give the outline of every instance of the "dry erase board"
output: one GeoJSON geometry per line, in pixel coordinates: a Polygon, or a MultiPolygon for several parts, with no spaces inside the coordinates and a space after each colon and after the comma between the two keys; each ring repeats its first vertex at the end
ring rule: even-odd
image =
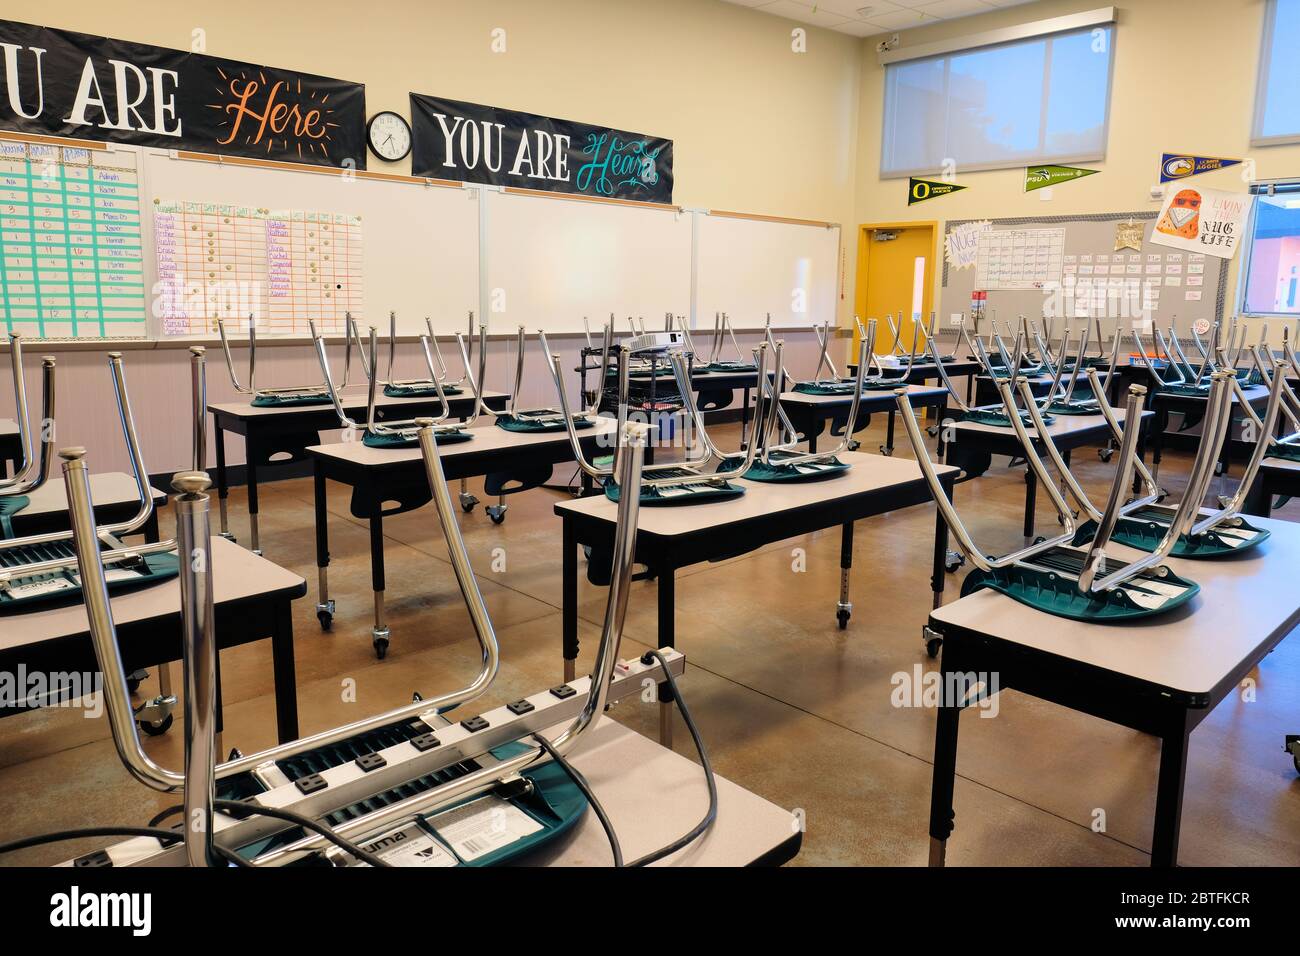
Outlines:
{"type": "Polygon", "coordinates": [[[135,151],[68,147],[7,139],[0,142],[0,329],[39,338],[144,337],[148,332],[145,265],[140,217],[138,155],[135,151]]]}
{"type": "Polygon", "coordinates": [[[487,203],[487,315],[492,333],[513,332],[522,324],[532,335],[538,328],[559,332],[582,331],[584,315],[594,331],[614,313],[618,330],[625,331],[628,315],[643,318],[648,328],[662,328],[665,313],[687,315],[691,305],[692,214],[673,207],[623,205],[492,191],[483,193],[487,203]]]}
{"type": "Polygon", "coordinates": [[[698,272],[697,325],[711,327],[715,311],[727,312],[734,327],[760,328],[770,312],[774,324],[782,326],[835,322],[838,290],[840,230],[837,226],[700,214],[698,218],[698,272]]]}
{"type": "Polygon", "coordinates": [[[1117,324],[1145,331],[1142,320],[1148,314],[1154,326],[1164,329],[1173,324],[1184,333],[1199,319],[1216,320],[1223,316],[1227,278],[1226,260],[1149,243],[1156,216],[1156,211],[1069,216],[981,220],[955,220],[945,223],[945,237],[977,230],[978,240],[966,268],[956,269],[945,255],[940,302],[940,325],[947,328],[954,313],[996,315],[1001,323],[1012,322],[1021,314],[1034,318],[1047,314],[1055,317],[1056,329],[1100,317],[1104,334],[1109,340],[1117,324]]]}

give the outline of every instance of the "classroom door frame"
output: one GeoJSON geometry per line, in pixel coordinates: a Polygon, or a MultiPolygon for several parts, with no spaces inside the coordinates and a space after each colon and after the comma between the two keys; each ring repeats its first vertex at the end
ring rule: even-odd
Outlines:
{"type": "MultiPolygon", "coordinates": [[[[927,257],[922,304],[922,315],[926,314],[934,309],[935,282],[939,251],[940,220],[913,220],[867,223],[858,225],[857,275],[855,285],[854,314],[866,320],[865,314],[869,277],[869,243],[874,242],[869,233],[879,230],[929,229],[931,236],[929,246],[932,253],[927,257]]],[[[852,330],[854,349],[858,348],[856,323],[852,330]]]]}

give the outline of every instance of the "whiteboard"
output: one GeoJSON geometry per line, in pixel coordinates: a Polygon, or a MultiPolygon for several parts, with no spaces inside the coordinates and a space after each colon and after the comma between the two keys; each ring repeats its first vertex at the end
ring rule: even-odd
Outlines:
{"type": "Polygon", "coordinates": [[[558,332],[581,332],[585,315],[594,331],[614,312],[618,331],[626,332],[628,315],[644,318],[647,328],[662,329],[665,313],[689,315],[691,292],[691,214],[676,209],[630,206],[487,191],[487,315],[491,333],[513,332],[522,324],[532,334],[537,328],[558,332]]]}
{"type": "MultiPolygon", "coordinates": [[[[425,330],[425,316],[432,318],[435,331],[448,333],[465,328],[467,311],[478,311],[478,190],[348,177],[341,174],[283,170],[181,158],[153,149],[145,157],[143,208],[148,219],[157,203],[186,202],[283,209],[358,218],[364,284],[358,321],[376,326],[387,335],[390,310],[397,313],[399,334],[416,334],[425,330]]],[[[158,265],[150,224],[146,224],[146,268],[156,282],[158,265]]]]}
{"type": "Polygon", "coordinates": [[[776,326],[823,324],[836,321],[839,264],[840,230],[838,226],[813,225],[699,214],[697,322],[698,327],[712,327],[714,312],[726,312],[735,328],[760,328],[769,312],[776,326]]]}

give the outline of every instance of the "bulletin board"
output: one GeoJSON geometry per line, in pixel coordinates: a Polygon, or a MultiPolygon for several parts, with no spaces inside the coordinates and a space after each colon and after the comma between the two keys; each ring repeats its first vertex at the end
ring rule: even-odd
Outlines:
{"type": "MultiPolygon", "coordinates": [[[[1214,256],[1180,251],[1149,242],[1158,212],[1146,211],[1072,216],[948,221],[945,234],[973,222],[987,221],[990,227],[980,238],[974,264],[964,269],[953,268],[945,256],[940,299],[940,327],[948,327],[954,314],[982,313],[981,330],[995,313],[1003,326],[1022,314],[1038,320],[1047,308],[1059,328],[1099,316],[1104,336],[1110,340],[1117,324],[1139,317],[1147,306],[1153,326],[1164,330],[1173,324],[1182,335],[1199,319],[1219,320],[1224,312],[1228,261],[1214,256]],[[1131,235],[1139,248],[1121,248],[1118,226],[1131,235]]],[[[1149,331],[1137,320],[1139,331],[1149,331]]]]}

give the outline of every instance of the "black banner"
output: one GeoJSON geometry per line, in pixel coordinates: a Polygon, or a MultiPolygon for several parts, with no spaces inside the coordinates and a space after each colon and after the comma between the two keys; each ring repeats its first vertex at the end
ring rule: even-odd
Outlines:
{"type": "Polygon", "coordinates": [[[413,129],[412,173],[416,176],[659,203],[672,203],[672,141],[642,134],[412,93],[410,97],[413,129]]]}
{"type": "Polygon", "coordinates": [[[0,21],[0,128],[18,132],[133,144],[328,166],[365,168],[365,85],[192,53],[8,21],[0,21]]]}

